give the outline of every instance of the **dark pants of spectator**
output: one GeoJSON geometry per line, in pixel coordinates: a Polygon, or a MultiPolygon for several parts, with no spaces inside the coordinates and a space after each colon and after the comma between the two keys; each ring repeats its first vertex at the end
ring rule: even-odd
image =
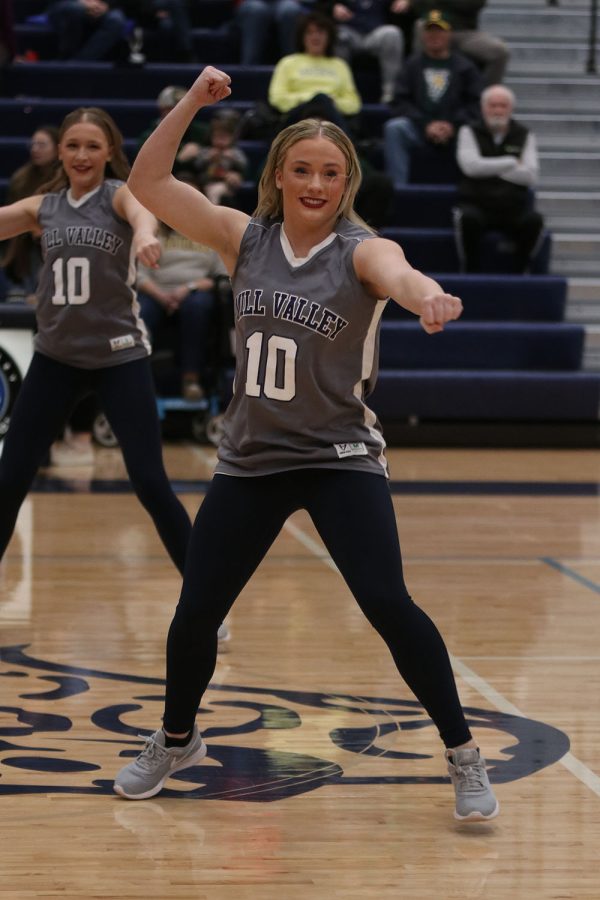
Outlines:
{"type": "Polygon", "coordinates": [[[194,58],[192,30],[185,4],[185,0],[153,0],[152,7],[155,14],[159,14],[155,21],[158,27],[159,39],[162,49],[160,59],[170,59],[181,62],[191,62],[194,58]]]}
{"type": "Polygon", "coordinates": [[[323,93],[320,93],[315,95],[309,100],[297,106],[290,110],[283,116],[282,127],[286,127],[307,118],[323,119],[334,123],[349,135],[352,133],[348,119],[339,111],[331,97],[323,93]]]}
{"type": "Polygon", "coordinates": [[[469,272],[481,272],[481,242],[486,231],[497,230],[507,235],[515,244],[515,260],[517,272],[526,273],[537,250],[544,225],[542,216],[536,210],[526,209],[512,213],[484,210],[471,204],[461,204],[455,211],[455,230],[458,250],[462,271],[469,272]]]}
{"type": "Polygon", "coordinates": [[[60,59],[93,60],[109,59],[125,36],[126,22],[124,14],[119,9],[113,9],[98,17],[92,17],[77,0],[61,0],[50,7],[48,15],[51,26],[58,33],[58,54],[60,59]]]}
{"type": "MultiPolygon", "coordinates": [[[[210,335],[212,318],[215,310],[215,297],[213,291],[193,291],[183,301],[176,312],[179,342],[177,350],[182,373],[196,373],[202,381],[206,373],[208,340],[210,335]]],[[[142,317],[154,341],[167,320],[170,318],[162,305],[152,297],[140,291],[138,295],[142,317]]]]}
{"type": "Polygon", "coordinates": [[[384,173],[376,172],[364,173],[359,191],[356,197],[355,206],[356,211],[372,228],[379,229],[389,224],[394,202],[394,187],[391,178],[384,173]]]}
{"type": "Polygon", "coordinates": [[[288,55],[295,52],[295,37],[296,27],[299,17],[307,11],[299,0],[241,0],[236,11],[236,19],[240,35],[240,62],[245,65],[263,64],[268,61],[267,56],[269,49],[272,25],[276,28],[278,43],[277,57],[288,55]]]}

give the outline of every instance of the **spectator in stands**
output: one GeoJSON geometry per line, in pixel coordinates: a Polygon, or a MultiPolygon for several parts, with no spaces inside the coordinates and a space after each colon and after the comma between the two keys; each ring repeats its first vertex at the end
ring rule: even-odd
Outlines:
{"type": "Polygon", "coordinates": [[[397,86],[393,116],[384,124],[384,152],[387,171],[396,187],[401,187],[409,181],[411,151],[428,146],[450,155],[454,154],[456,134],[460,125],[476,120],[479,114],[479,99],[481,91],[481,78],[477,67],[463,55],[451,49],[452,26],[436,11],[431,11],[423,22],[422,49],[410,57],[403,67],[397,86]]]}
{"type": "Polygon", "coordinates": [[[282,58],[276,65],[269,87],[268,97],[270,104],[282,114],[281,128],[310,117],[332,121],[348,133],[350,129],[348,117],[354,117],[359,113],[362,103],[355,84],[351,69],[346,61],[333,56],[336,36],[336,27],[332,20],[321,13],[310,13],[299,21],[297,32],[297,51],[282,58]]]}
{"type": "MultiPolygon", "coordinates": [[[[49,182],[58,169],[58,128],[48,124],[37,129],[32,136],[29,150],[30,158],[28,162],[13,173],[10,179],[7,192],[7,203],[12,203],[37,192],[41,186],[49,182]]],[[[32,301],[42,260],[39,239],[29,233],[12,238],[7,244],[2,261],[9,284],[8,300],[28,300],[32,301]]]]}
{"type": "Polygon", "coordinates": [[[59,0],[51,5],[48,10],[49,22],[58,35],[58,55],[60,59],[70,59],[87,61],[111,59],[125,39],[126,29],[126,19],[116,0],[59,0]]]}
{"type": "Polygon", "coordinates": [[[504,75],[509,56],[508,47],[500,38],[480,30],[478,26],[478,17],[487,0],[395,0],[395,12],[403,12],[412,9],[421,17],[433,10],[438,10],[453,27],[453,48],[472,59],[483,71],[484,85],[496,84],[503,80],[504,75]]]}
{"type": "Polygon", "coordinates": [[[542,217],[534,208],[531,191],[537,180],[539,169],[535,137],[528,129],[512,118],[515,102],[514,93],[502,85],[493,85],[484,90],[481,100],[482,119],[474,125],[464,125],[458,133],[457,160],[463,176],[459,185],[459,202],[455,212],[455,226],[458,249],[464,272],[481,272],[481,241],[485,231],[498,230],[508,235],[515,243],[517,271],[527,272],[539,244],[544,225],[542,217]]]}
{"type": "Polygon", "coordinates": [[[176,317],[178,333],[178,353],[182,376],[182,396],[188,400],[199,400],[205,397],[209,341],[211,330],[211,320],[215,311],[215,290],[217,278],[228,275],[216,251],[194,242],[163,224],[159,231],[161,255],[159,268],[138,267],[138,285],[141,314],[154,342],[170,317],[176,317]]]}
{"type": "MultiPolygon", "coordinates": [[[[52,125],[46,125],[37,129],[32,136],[30,147],[30,161],[16,171],[10,179],[7,192],[7,204],[35,194],[53,179],[59,169],[58,150],[59,129],[52,125]]],[[[42,257],[39,238],[33,236],[31,231],[17,236],[8,241],[3,263],[8,285],[7,300],[13,302],[24,301],[31,305],[36,305],[35,293],[42,263],[42,257]]],[[[75,465],[87,465],[94,461],[91,428],[96,412],[95,400],[87,400],[78,404],[69,419],[69,424],[64,433],[62,440],[54,442],[50,450],[50,464],[54,466],[75,465]]]]}
{"type": "Polygon", "coordinates": [[[396,25],[389,24],[387,20],[390,8],[394,9],[396,4],[395,0],[391,8],[389,0],[342,0],[334,3],[332,10],[333,17],[338,25],[338,35],[336,51],[339,56],[349,61],[359,52],[374,56],[378,59],[381,75],[381,103],[388,103],[392,100],[395,86],[402,62],[404,40],[402,33],[396,25]]]}
{"type": "MultiPolygon", "coordinates": [[[[183,174],[194,176],[193,162],[197,156],[200,148],[208,143],[209,135],[209,129],[207,123],[192,121],[185,133],[177,154],[174,167],[174,173],[178,175],[183,174]]],[[[174,85],[169,85],[162,89],[157,98],[158,118],[138,137],[137,149],[138,151],[160,122],[176,105],[186,93],[186,88],[174,85]]]]}
{"type": "Polygon", "coordinates": [[[186,0],[118,0],[120,7],[128,18],[132,20],[140,27],[150,33],[150,58],[160,61],[191,62],[196,61],[193,43],[193,33],[186,0]]]}
{"type": "Polygon", "coordinates": [[[298,0],[241,0],[236,12],[236,20],[240,35],[240,62],[245,65],[258,65],[268,62],[268,50],[271,45],[270,36],[272,28],[276,27],[278,56],[293,54],[297,21],[311,4],[311,0],[307,0],[306,5],[298,0]]]}
{"type": "Polygon", "coordinates": [[[2,67],[11,61],[15,55],[16,51],[16,42],[14,30],[14,17],[12,4],[12,0],[0,0],[0,76],[2,67]]]}
{"type": "Polygon", "coordinates": [[[248,168],[248,157],[236,144],[240,120],[239,114],[234,109],[223,109],[216,112],[210,122],[210,145],[200,148],[194,162],[199,187],[213,203],[236,207],[236,195],[241,185],[248,168]]]}

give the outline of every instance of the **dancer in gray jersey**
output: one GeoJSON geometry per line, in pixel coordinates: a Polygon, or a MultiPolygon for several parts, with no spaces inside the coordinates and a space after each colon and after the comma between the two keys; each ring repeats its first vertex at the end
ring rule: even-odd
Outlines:
{"type": "Polygon", "coordinates": [[[121,446],[127,469],[136,493],[152,517],[162,541],[178,569],[182,572],[192,523],[173,492],[163,466],[160,431],[149,361],[150,345],[139,313],[135,290],[136,259],[154,268],[160,254],[156,218],[135,199],[124,182],[130,169],[122,149],[122,138],[112,119],[100,108],[82,108],[67,115],[59,134],[60,171],[45,193],[32,196],[0,209],[0,240],[30,231],[41,236],[43,263],[37,294],[37,332],[33,359],[16,401],[0,459],[0,559],[4,553],[14,529],[18,511],[49,448],[80,396],[95,391],[121,446]]]}
{"type": "Polygon", "coordinates": [[[229,96],[231,79],[224,73],[207,66],[187,94],[144,144],[128,180],[133,193],[170,226],[217,250],[231,273],[235,306],[237,359],[234,396],[227,411],[217,470],[194,524],[180,600],[168,635],[166,701],[162,728],[149,736],[140,755],[116,775],[115,791],[132,800],[156,795],[169,775],[197,762],[208,752],[195,723],[199,704],[215,668],[218,626],[293,511],[305,508],[361,608],[386,643],[400,672],[439,729],[456,795],[456,817],[467,821],[491,818],[499,811],[482,759],[464,718],[445,645],[436,627],[406,593],[380,426],[365,400],[376,375],[379,320],[388,297],[415,313],[428,333],[435,333],[461,314],[461,302],[408,264],[399,246],[374,235],[355,214],[352,206],[361,178],[354,147],[342,131],[330,123],[307,119],[283,130],[273,144],[261,179],[256,217],[212,205],[195,190],[171,177],[172,163],[181,137],[199,108],[229,96]]]}

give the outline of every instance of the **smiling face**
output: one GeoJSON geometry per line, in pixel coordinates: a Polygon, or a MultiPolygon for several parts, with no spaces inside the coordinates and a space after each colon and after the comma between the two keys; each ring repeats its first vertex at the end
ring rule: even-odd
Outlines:
{"type": "Polygon", "coordinates": [[[104,178],[106,164],[111,160],[112,148],[103,130],[97,125],[90,122],[82,121],[73,125],[66,130],[59,144],[59,156],[70,184],[73,196],[77,199],[100,185],[104,178]]]}
{"type": "Polygon", "coordinates": [[[286,155],[282,166],[275,171],[276,185],[282,193],[284,218],[296,220],[311,228],[326,228],[330,230],[336,220],[346,185],[347,166],[344,154],[339,147],[325,137],[318,137],[302,139],[291,146],[286,155]]]}

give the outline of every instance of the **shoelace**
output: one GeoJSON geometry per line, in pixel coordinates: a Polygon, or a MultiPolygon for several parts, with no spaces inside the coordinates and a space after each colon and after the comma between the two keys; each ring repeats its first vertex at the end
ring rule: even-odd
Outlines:
{"type": "Polygon", "coordinates": [[[474,763],[461,766],[455,766],[455,771],[461,782],[461,789],[467,792],[472,792],[477,793],[485,789],[483,770],[483,763],[474,763]]]}
{"type": "Polygon", "coordinates": [[[150,771],[162,762],[167,754],[167,750],[157,743],[153,735],[148,737],[139,733],[138,737],[145,740],[145,744],[137,760],[138,764],[143,768],[150,771]]]}

